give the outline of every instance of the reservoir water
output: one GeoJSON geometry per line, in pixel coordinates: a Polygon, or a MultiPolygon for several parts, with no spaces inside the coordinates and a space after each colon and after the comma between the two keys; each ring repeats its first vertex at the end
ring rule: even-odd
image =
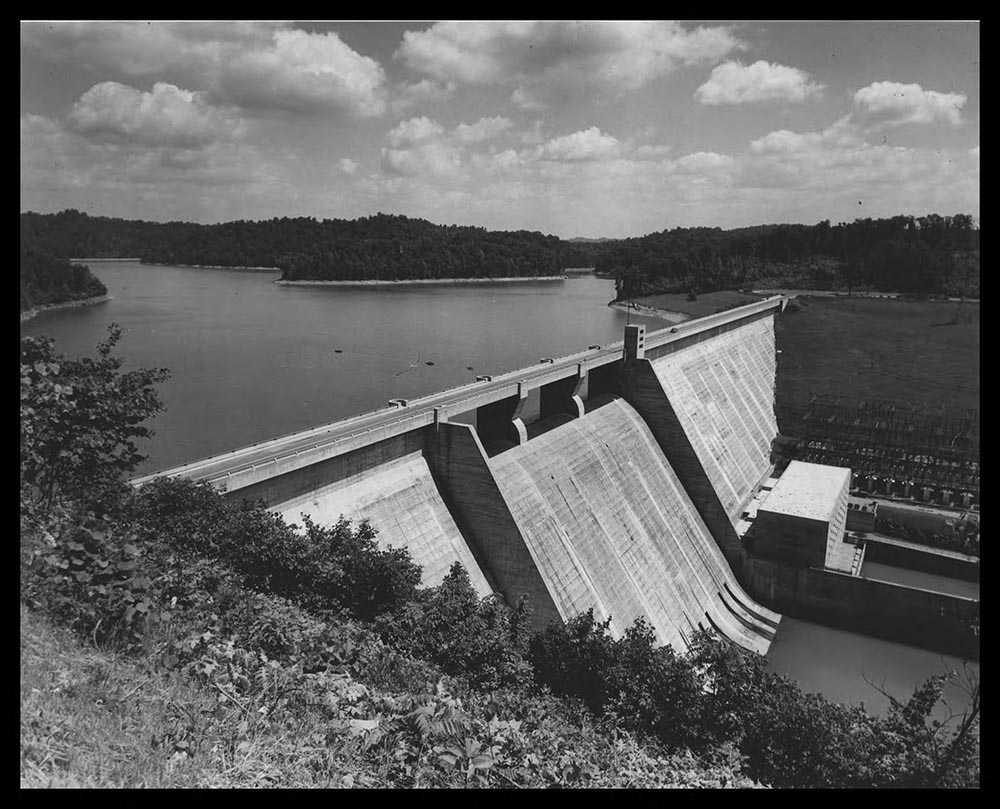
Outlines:
{"type": "MultiPolygon", "coordinates": [[[[477,374],[499,373],[621,339],[627,315],[606,305],[614,296],[613,282],[587,275],[563,281],[429,286],[295,287],[274,285],[278,273],[227,271],[97,261],[88,263],[107,287],[112,300],[98,305],[43,313],[21,326],[21,334],[54,336],[57,350],[70,355],[92,354],[112,321],[125,331],[117,351],[130,367],[167,367],[172,378],[160,388],[167,409],[153,423],[156,434],[144,449],[150,459],[137,471],[152,471],[380,408],[391,398],[413,398],[472,381],[477,374]]],[[[767,659],[773,669],[797,679],[805,691],[818,692],[837,702],[865,702],[870,711],[884,712],[889,702],[867,680],[904,699],[928,676],[963,667],[960,659],[785,617],[767,659]]],[[[668,321],[631,316],[651,330],[669,326],[668,321]]],[[[948,692],[954,705],[961,705],[962,693],[954,688],[948,692]]]]}

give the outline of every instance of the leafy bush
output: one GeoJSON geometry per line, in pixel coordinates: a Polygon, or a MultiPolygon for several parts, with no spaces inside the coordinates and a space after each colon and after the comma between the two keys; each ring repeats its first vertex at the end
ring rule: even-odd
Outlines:
{"type": "Polygon", "coordinates": [[[101,643],[134,648],[141,645],[151,622],[158,620],[162,594],[155,569],[144,549],[119,528],[90,518],[82,524],[51,525],[52,532],[43,529],[40,541],[34,542],[22,569],[22,598],[37,608],[42,609],[76,631],[101,643]]]}
{"type": "Polygon", "coordinates": [[[523,683],[530,679],[530,669],[525,658],[528,641],[530,612],[526,598],[510,609],[498,595],[481,599],[475,591],[463,566],[456,562],[440,585],[422,591],[400,609],[379,619],[378,630],[387,643],[405,652],[432,662],[449,675],[466,677],[473,686],[485,690],[523,683]]]}
{"type": "Polygon", "coordinates": [[[627,728],[654,734],[664,743],[674,746],[703,745],[716,739],[705,739],[699,723],[703,685],[690,660],[677,656],[670,646],[657,646],[654,630],[640,618],[616,641],[609,633],[610,619],[598,624],[590,610],[563,625],[555,622],[531,639],[531,659],[537,680],[557,694],[579,697],[597,714],[606,713],[627,728]]]}
{"type": "Polygon", "coordinates": [[[69,359],[54,352],[51,338],[21,337],[20,357],[20,469],[22,489],[29,500],[51,505],[58,496],[104,510],[111,508],[121,494],[124,478],[144,457],[137,451],[136,439],[148,438],[152,432],[142,423],[163,408],[154,386],[169,377],[164,369],[141,369],[121,373],[122,358],[110,354],[123,333],[117,324],[110,325],[108,338],[99,344],[97,358],[69,359]]]}
{"type": "Polygon", "coordinates": [[[412,562],[407,549],[378,547],[375,530],[365,521],[355,527],[345,519],[330,527],[318,526],[306,517],[302,531],[285,523],[280,515],[268,511],[261,501],[232,502],[206,484],[188,481],[158,479],[143,486],[129,506],[129,518],[150,537],[159,537],[179,550],[194,551],[220,559],[242,575],[245,585],[257,591],[277,595],[317,610],[345,610],[356,617],[367,620],[393,610],[413,597],[420,580],[420,568],[412,562]]]}

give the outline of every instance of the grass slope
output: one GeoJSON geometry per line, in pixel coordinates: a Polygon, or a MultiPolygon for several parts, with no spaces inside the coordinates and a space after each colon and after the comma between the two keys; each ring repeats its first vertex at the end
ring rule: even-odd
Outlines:
{"type": "Polygon", "coordinates": [[[925,403],[934,413],[943,405],[946,416],[962,417],[967,409],[979,410],[979,304],[936,301],[842,298],[800,297],[795,300],[798,311],[790,310],[776,319],[776,344],[778,349],[776,402],[779,427],[784,434],[795,435],[811,394],[842,397],[845,404],[854,404],[859,398],[921,405],[925,403]]]}
{"type": "Polygon", "coordinates": [[[643,296],[634,299],[634,303],[688,315],[694,318],[702,317],[761,300],[764,296],[731,290],[724,290],[699,294],[696,300],[690,302],[686,293],[674,293],[643,296]]]}

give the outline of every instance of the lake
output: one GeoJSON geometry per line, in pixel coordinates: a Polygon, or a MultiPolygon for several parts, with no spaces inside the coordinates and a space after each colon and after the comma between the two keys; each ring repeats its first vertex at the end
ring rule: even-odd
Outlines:
{"type": "MultiPolygon", "coordinates": [[[[168,367],[172,379],[160,388],[167,409],[153,421],[156,434],[145,448],[150,458],[138,471],[152,471],[383,407],[390,398],[414,398],[473,381],[478,374],[496,374],[587,349],[589,344],[621,341],[627,314],[606,306],[614,296],[614,282],[590,276],[548,282],[362,287],[297,287],[272,284],[279,274],[142,265],[137,262],[88,262],[114,299],[99,305],[43,313],[22,325],[22,335],[48,334],[63,353],[92,353],[111,322],[119,322],[124,332],[118,351],[130,366],[168,367]]],[[[666,327],[670,321],[632,316],[632,322],[646,323],[648,331],[666,327]]]]}
{"type": "MultiPolygon", "coordinates": [[[[88,262],[114,299],[99,305],[44,313],[21,325],[21,334],[53,336],[61,353],[91,355],[113,321],[125,331],[118,349],[129,367],[167,367],[173,376],[160,388],[167,409],[153,423],[156,434],[145,449],[150,458],[138,471],[149,472],[380,408],[391,398],[413,398],[475,380],[477,374],[495,374],[622,339],[627,315],[606,305],[614,296],[614,282],[586,275],[564,281],[430,286],[337,287],[295,287],[274,285],[277,273],[212,270],[97,261],[88,262]]],[[[785,617],[767,659],[772,669],[797,679],[804,689],[840,702],[866,701],[870,710],[884,712],[889,701],[865,681],[874,680],[902,699],[927,676],[961,666],[961,661],[926,651],[785,617]]],[[[631,316],[652,331],[669,325],[669,321],[631,316]]],[[[960,705],[962,695],[952,688],[951,697],[960,705]]]]}

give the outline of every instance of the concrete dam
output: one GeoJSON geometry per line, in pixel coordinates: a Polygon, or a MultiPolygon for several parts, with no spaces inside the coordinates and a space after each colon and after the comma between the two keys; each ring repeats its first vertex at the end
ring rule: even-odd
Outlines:
{"type": "Polygon", "coordinates": [[[625,340],[494,377],[414,400],[393,400],[387,408],[138,478],[134,484],[162,475],[209,481],[235,498],[258,498],[293,523],[303,514],[320,523],[369,518],[383,546],[406,547],[423,570],[423,585],[438,585],[455,561],[462,563],[479,595],[500,594],[510,603],[528,594],[538,626],[592,609],[617,638],[640,616],[652,626],[660,642],[682,650],[693,630],[713,628],[745,648],[766,654],[781,616],[756,602],[740,585],[746,555],[735,529],[742,509],[771,473],[770,445],[777,432],[774,410],[775,354],[773,319],[788,299],[774,298],[647,334],[639,326],[626,327],[625,340]]]}

